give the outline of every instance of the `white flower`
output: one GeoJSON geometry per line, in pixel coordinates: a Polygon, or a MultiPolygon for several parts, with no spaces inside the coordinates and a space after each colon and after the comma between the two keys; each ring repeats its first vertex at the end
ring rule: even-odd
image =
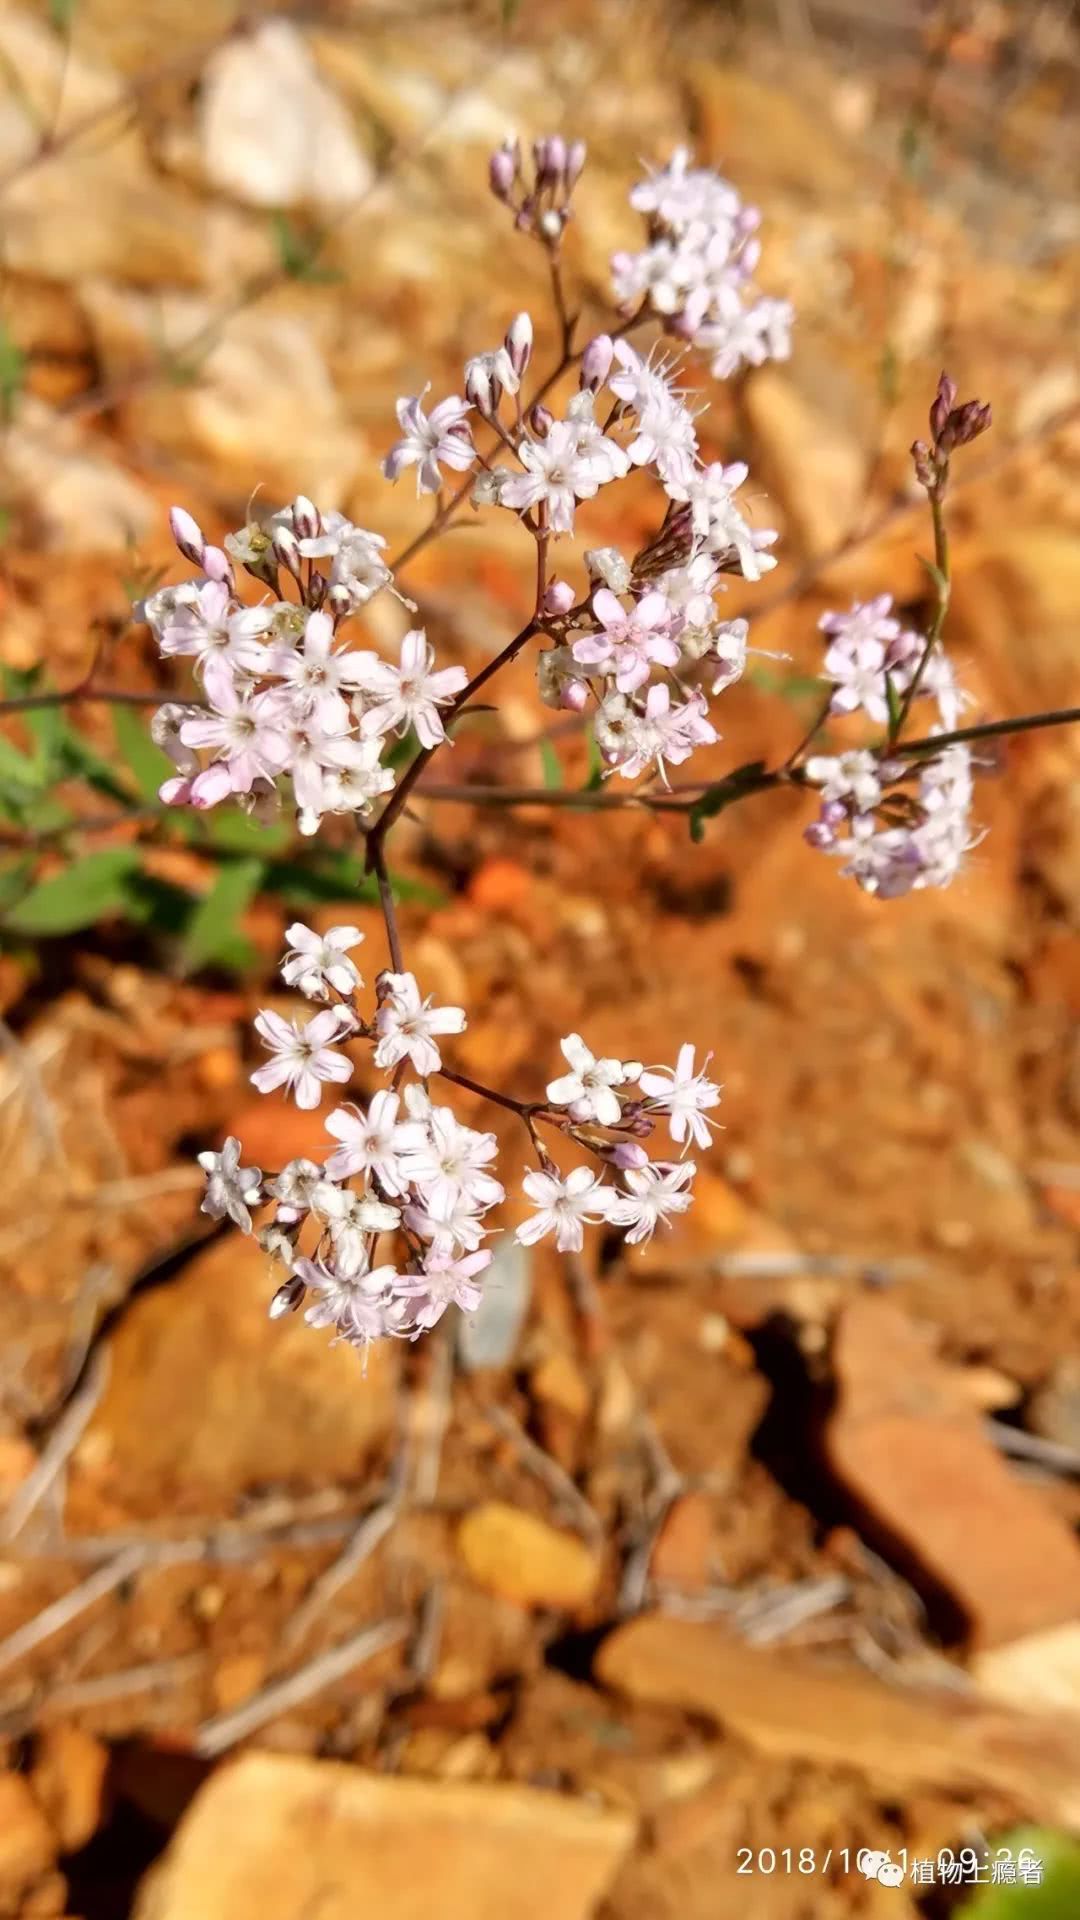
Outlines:
{"type": "Polygon", "coordinates": [[[573,1033],[560,1040],[560,1049],[572,1071],[547,1084],[546,1093],[551,1104],[569,1108],[572,1119],[577,1122],[593,1120],[604,1126],[617,1125],[621,1115],[621,1105],[613,1089],[634,1082],[641,1074],[641,1063],[636,1061],[624,1062],[611,1058],[596,1058],[579,1034],[573,1033]]]}
{"type": "Polygon", "coordinates": [[[529,1245],[554,1232],[559,1252],[578,1252],[584,1244],[583,1225],[607,1218],[610,1204],[615,1197],[614,1190],[606,1186],[586,1166],[579,1166],[564,1178],[556,1172],[532,1171],[526,1173],[523,1180],[524,1192],[538,1211],[517,1228],[515,1236],[519,1243],[529,1245]]]}
{"type": "Polygon", "coordinates": [[[339,1273],[351,1275],[363,1271],[368,1265],[367,1241],[369,1236],[395,1230],[400,1222],[400,1210],[369,1194],[358,1194],[327,1181],[317,1186],[312,1194],[312,1210],[329,1228],[334,1254],[334,1267],[339,1273]]]}
{"type": "Polygon", "coordinates": [[[416,1145],[420,1137],[413,1123],[399,1121],[400,1099],[398,1094],[384,1089],[372,1095],[366,1114],[355,1107],[335,1108],[326,1119],[326,1131],[343,1143],[328,1156],[326,1169],[331,1178],[344,1179],[356,1174],[372,1175],[387,1193],[396,1196],[404,1194],[408,1181],[400,1166],[401,1154],[409,1147],[416,1145]]]}
{"type": "Polygon", "coordinates": [[[595,497],[601,485],[627,472],[629,463],[625,454],[614,442],[605,440],[593,424],[591,435],[579,420],[554,421],[543,440],[523,440],[517,451],[526,471],[522,474],[505,473],[500,479],[498,497],[500,504],[520,512],[542,503],[547,509],[548,524],[554,533],[572,533],[576,501],[595,497]]]}
{"type": "Polygon", "coordinates": [[[871,812],[879,803],[882,797],[879,756],[868,750],[853,750],[837,756],[813,755],[805,761],[804,770],[807,780],[821,790],[822,798],[830,802],[843,802],[851,799],[857,812],[871,812]]]}
{"type": "Polygon", "coordinates": [[[433,1250],[446,1253],[475,1251],[487,1231],[482,1224],[480,1216],[462,1195],[451,1199],[445,1192],[438,1202],[428,1198],[422,1204],[415,1202],[407,1205],[404,1211],[404,1221],[407,1228],[416,1235],[432,1244],[433,1250]]]}
{"type": "Polygon", "coordinates": [[[429,415],[425,414],[422,402],[428,390],[426,386],[421,396],[398,399],[395,412],[404,434],[383,461],[381,469],[388,480],[395,483],[403,470],[414,464],[417,468],[417,494],[438,492],[441,483],[440,464],[458,472],[467,470],[475,461],[475,452],[466,418],[471,409],[466,401],[456,395],[441,401],[429,415]]]}
{"type": "Polygon", "coordinates": [[[400,1277],[392,1266],[385,1265],[367,1272],[343,1274],[323,1264],[302,1257],[295,1262],[295,1275],[322,1297],[306,1309],[305,1320],[315,1327],[335,1326],[344,1339],[364,1348],[373,1340],[402,1332],[406,1316],[405,1304],[396,1298],[400,1277]]]}
{"type": "Polygon", "coordinates": [[[198,1154],[198,1162],[208,1176],[207,1190],[199,1209],[214,1219],[227,1217],[246,1233],[251,1232],[252,1224],[249,1208],[258,1204],[261,1198],[261,1171],[258,1167],[244,1168],[239,1165],[241,1145],[237,1137],[229,1136],[224,1142],[220,1153],[205,1151],[198,1154]]]}
{"type": "Polygon", "coordinates": [[[281,968],[282,979],[310,999],[328,999],[328,986],[346,998],[363,983],[355,965],[347,956],[348,950],[360,944],[364,938],[362,931],[354,926],[334,926],[322,936],[299,921],[286,929],[288,949],[281,968]]]}
{"type": "Polygon", "coordinates": [[[640,1168],[626,1170],[622,1176],[628,1193],[613,1196],[608,1215],[611,1224],[627,1227],[626,1239],[629,1244],[644,1244],[651,1238],[657,1224],[668,1221],[668,1216],[685,1212],[692,1202],[692,1194],[687,1190],[696,1172],[695,1163],[685,1160],[678,1163],[649,1163],[640,1168]]]}
{"type": "Polygon", "coordinates": [[[268,1183],[268,1192],[278,1199],[276,1221],[283,1224],[293,1224],[311,1209],[314,1188],[327,1178],[327,1172],[315,1162],[301,1157],[288,1162],[278,1175],[268,1183]]]}
{"type": "Polygon", "coordinates": [[[274,649],[269,669],[286,682],[290,690],[290,710],[297,715],[314,714],[318,724],[331,733],[341,733],[349,723],[349,710],[344,694],[363,685],[370,661],[378,659],[374,654],[333,649],[334,625],[327,613],[318,610],[308,616],[301,645],[274,649]]]}
{"type": "Polygon", "coordinates": [[[316,1109],[322,1101],[322,1082],[346,1082],[352,1075],[352,1065],[345,1056],[333,1050],[329,1043],[344,1036],[354,1025],[353,1018],[344,1009],[328,1008],[318,1014],[302,1028],[294,1021],[288,1021],[274,1011],[262,1010],[253,1024],[274,1057],[251,1075],[252,1083],[264,1093],[283,1085],[292,1092],[299,1109],[316,1109]]]}
{"type": "Polygon", "coordinates": [[[434,748],[447,737],[438,707],[451,704],[468,682],[466,670],[458,665],[433,671],[435,655],[423,629],[408,632],[401,642],[400,665],[396,667],[372,654],[364,655],[362,733],[366,736],[381,735],[413,726],[423,747],[434,748]]]}
{"type": "Polygon", "coordinates": [[[704,1112],[720,1103],[720,1088],[706,1077],[709,1055],[700,1071],[695,1071],[695,1048],[688,1042],[680,1048],[675,1068],[664,1066],[644,1072],[640,1075],[640,1085],[654,1110],[668,1113],[671,1138],[677,1143],[686,1143],[690,1138],[703,1149],[710,1145],[709,1123],[704,1117],[704,1112]]]}
{"type": "Polygon", "coordinates": [[[497,1154],[498,1144],[494,1133],[481,1133],[458,1122],[450,1108],[432,1107],[426,1121],[415,1126],[420,1140],[402,1154],[401,1168],[408,1181],[421,1192],[427,1206],[436,1208],[461,1202],[468,1208],[489,1208],[505,1198],[503,1186],[486,1170],[497,1154]]]}
{"type": "Polygon", "coordinates": [[[379,1007],[376,1017],[376,1030],[379,1037],[374,1056],[375,1066],[388,1071],[407,1058],[422,1079],[440,1070],[441,1057],[433,1035],[464,1032],[466,1021],[464,1010],[457,1007],[434,1007],[430,996],[422,1001],[415,977],[406,971],[382,976],[387,996],[379,1007]]]}
{"type": "Polygon", "coordinates": [[[436,1324],[451,1303],[466,1313],[475,1311],[482,1299],[481,1289],[475,1285],[476,1277],[488,1267],[493,1257],[489,1249],[458,1255],[432,1247],[425,1258],[421,1274],[408,1276],[398,1288],[399,1297],[414,1301],[413,1313],[416,1331],[429,1329],[436,1324]]]}
{"type": "Polygon", "coordinates": [[[262,671],[268,654],[260,637],[271,625],[272,613],[268,607],[238,607],[226,585],[212,579],[199,586],[189,582],[190,591],[181,597],[179,590],[159,633],[159,646],[164,657],[193,655],[198,669],[204,669],[210,658],[225,662],[231,670],[257,674],[262,671]]]}

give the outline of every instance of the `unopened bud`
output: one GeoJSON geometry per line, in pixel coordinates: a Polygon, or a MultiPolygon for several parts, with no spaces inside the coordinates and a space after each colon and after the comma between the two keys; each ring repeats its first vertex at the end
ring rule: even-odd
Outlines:
{"type": "Polygon", "coordinates": [[[300,578],[300,557],[298,541],[290,529],[284,526],[277,526],[274,531],[273,540],[273,550],[279,562],[296,578],[300,578]]]}
{"type": "Polygon", "coordinates": [[[561,580],[554,580],[548,586],[543,598],[543,612],[554,615],[561,615],[569,612],[575,603],[575,592],[569,582],[561,580]]]}
{"type": "Polygon", "coordinates": [[[972,400],[953,410],[946,423],[941,442],[943,450],[948,451],[970,443],[989,428],[992,417],[990,404],[972,400]]]}
{"type": "Polygon", "coordinates": [[[489,160],[489,185],[495,197],[504,202],[508,200],[517,176],[519,162],[515,150],[515,144],[508,141],[494,151],[489,160]]]}
{"type": "Polygon", "coordinates": [[[588,704],[589,692],[587,684],[583,680],[573,679],[564,682],[560,690],[559,705],[564,709],[578,713],[583,712],[588,704]]]}
{"type": "Polygon", "coordinates": [[[568,144],[564,171],[565,185],[568,193],[572,190],[584,169],[587,155],[586,143],[579,139],[568,144]]]}
{"type": "Polygon", "coordinates": [[[323,605],[327,597],[328,583],[326,576],[317,570],[313,570],[308,581],[305,594],[305,601],[308,608],[313,611],[319,610],[323,605]]]}
{"type": "Polygon", "coordinates": [[[533,328],[530,316],[527,312],[522,311],[515,316],[506,333],[504,343],[506,351],[519,381],[527,369],[532,354],[533,342],[533,328]]]}
{"type": "Polygon", "coordinates": [[[648,1157],[644,1149],[633,1141],[624,1141],[616,1144],[608,1150],[606,1157],[613,1165],[622,1170],[640,1169],[648,1163],[648,1157]]]}
{"type": "Polygon", "coordinates": [[[192,516],[179,506],[173,506],[169,514],[170,528],[176,545],[181,554],[194,565],[202,567],[206,543],[201,530],[192,516]]]}
{"type": "Polygon", "coordinates": [[[565,225],[565,216],[560,212],[550,208],[542,214],[537,223],[537,229],[543,239],[550,245],[556,245],[561,239],[565,225]]]}
{"type": "Polygon", "coordinates": [[[352,595],[349,588],[342,584],[336,584],[330,587],[326,599],[326,606],[335,622],[344,618],[352,611],[352,595]]]}
{"type": "Polygon", "coordinates": [[[585,348],[581,361],[580,388],[595,394],[607,379],[612,366],[614,351],[612,339],[605,333],[593,338],[585,348]]]}
{"type": "Polygon", "coordinates": [[[321,517],[316,507],[306,496],[298,495],[294,502],[292,508],[293,529],[299,539],[312,539],[317,537],[321,530],[321,517]]]}
{"type": "Polygon", "coordinates": [[[541,440],[546,439],[554,422],[554,416],[546,407],[539,403],[531,408],[528,418],[529,428],[534,437],[541,440]]]}
{"type": "Polygon", "coordinates": [[[270,1319],[276,1319],[282,1317],[287,1313],[294,1311],[302,1304],[306,1290],[304,1281],[295,1275],[291,1275],[276,1291],[269,1305],[268,1312],[270,1319]]]}
{"type": "Polygon", "coordinates": [[[804,829],[803,836],[806,843],[817,850],[829,850],[835,842],[835,833],[824,823],[819,821],[811,824],[804,829]]]}
{"type": "Polygon", "coordinates": [[[208,579],[230,586],[233,584],[234,577],[233,568],[228,554],[222,549],[208,544],[203,549],[201,561],[202,568],[208,579]]]}
{"type": "Polygon", "coordinates": [[[476,356],[466,363],[464,382],[465,398],[483,415],[488,416],[495,411],[500,396],[495,389],[485,356],[476,356]]]}
{"type": "Polygon", "coordinates": [[[949,416],[956,404],[958,393],[956,385],[944,371],[940,375],[937,392],[929,412],[929,422],[932,435],[935,443],[939,442],[945,429],[949,416]]]}
{"type": "Polygon", "coordinates": [[[929,446],[924,441],[916,440],[912,445],[910,450],[913,461],[916,478],[919,484],[927,489],[934,485],[935,480],[933,454],[929,446]]]}

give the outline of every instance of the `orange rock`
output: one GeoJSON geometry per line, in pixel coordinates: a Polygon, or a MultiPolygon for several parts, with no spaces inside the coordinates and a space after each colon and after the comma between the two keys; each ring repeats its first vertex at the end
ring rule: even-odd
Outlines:
{"type": "Polygon", "coordinates": [[[19,1908],[18,1894],[52,1865],[57,1849],[57,1844],[45,1816],[26,1779],[15,1773],[0,1774],[0,1911],[5,1912],[19,1908]]]}
{"type": "Polygon", "coordinates": [[[330,1101],[324,1101],[322,1108],[313,1112],[303,1112],[277,1094],[249,1099],[231,1115],[221,1133],[236,1135],[242,1143],[245,1164],[256,1164],[265,1171],[278,1169],[291,1159],[301,1157],[323,1160],[334,1143],[325,1128],[325,1116],[331,1109],[330,1101]]]}
{"type": "Polygon", "coordinates": [[[682,1496],[673,1502],[664,1519],[653,1551],[650,1569],[653,1580],[686,1592],[700,1592],[708,1585],[713,1522],[711,1505],[707,1495],[697,1492],[682,1496]]]}
{"type": "Polygon", "coordinates": [[[826,1435],[830,1462],[887,1551],[906,1561],[960,1611],[977,1646],[995,1645],[1055,1625],[1080,1615],[1080,1551],[1072,1534],[1033,1487],[1023,1482],[997,1453],[949,1369],[936,1359],[919,1330],[890,1301],[865,1295],[850,1302],[839,1318],[832,1353],[839,1398],[826,1435]]]}
{"type": "Polygon", "coordinates": [[[71,1723],[58,1723],[45,1729],[37,1744],[30,1779],[34,1791],[60,1843],[60,1852],[73,1853],[85,1845],[102,1823],[109,1756],[107,1747],[92,1735],[71,1723]]]}
{"type": "Polygon", "coordinates": [[[590,1385],[581,1370],[565,1350],[557,1349],[549,1353],[530,1373],[530,1389],[540,1401],[563,1412],[576,1421],[584,1420],[589,1410],[591,1398],[590,1385]]]}
{"type": "Polygon", "coordinates": [[[533,879],[529,871],[518,862],[506,857],[496,857],[486,861],[473,875],[468,886],[468,897],[479,910],[493,916],[511,912],[528,898],[533,888],[533,879]]]}
{"type": "Polygon", "coordinates": [[[481,1586],[519,1605],[573,1610],[586,1604],[595,1594],[601,1571],[598,1559],[581,1540],[520,1509],[501,1502],[488,1502],[473,1510],[458,1528],[458,1548],[471,1577],[481,1586]]]}
{"type": "Polygon", "coordinates": [[[553,1793],[514,1784],[472,1784],[379,1776],[338,1762],[250,1752],[215,1773],[196,1796],[161,1862],[141,1886],[133,1920],[302,1920],[352,1920],[367,1911],[394,1920],[428,1914],[451,1920],[589,1920],[634,1843],[633,1817],[553,1793]]]}

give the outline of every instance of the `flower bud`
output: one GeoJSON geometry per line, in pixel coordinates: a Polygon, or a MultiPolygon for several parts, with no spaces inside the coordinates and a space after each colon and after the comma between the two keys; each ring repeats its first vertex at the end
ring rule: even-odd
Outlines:
{"type": "Polygon", "coordinates": [[[271,1319],[277,1319],[295,1310],[302,1304],[306,1291],[305,1283],[298,1275],[291,1275],[276,1291],[269,1305],[268,1314],[271,1319]]]}
{"type": "Polygon", "coordinates": [[[831,829],[823,822],[819,821],[811,824],[804,829],[803,836],[805,842],[812,847],[819,850],[829,850],[835,842],[835,836],[831,829]]]}
{"type": "Polygon", "coordinates": [[[595,393],[603,386],[610,372],[613,360],[614,350],[612,339],[606,334],[600,334],[592,339],[585,348],[582,358],[579,384],[582,389],[595,393]]]}
{"type": "Polygon", "coordinates": [[[327,596],[328,582],[326,576],[317,570],[313,570],[307,584],[305,595],[305,603],[310,610],[315,611],[322,607],[327,596]]]}
{"type": "Polygon", "coordinates": [[[568,144],[564,169],[565,188],[569,195],[585,167],[587,153],[586,143],[579,139],[568,144]]]}
{"type": "Polygon", "coordinates": [[[523,311],[516,315],[507,330],[504,341],[505,349],[515,372],[519,379],[524,375],[531,359],[533,344],[533,327],[529,314],[523,311]]]}
{"type": "Polygon", "coordinates": [[[495,411],[500,395],[496,392],[487,363],[487,356],[479,355],[466,362],[464,381],[464,392],[467,399],[482,415],[489,416],[495,411]]]}
{"type": "Polygon", "coordinates": [[[278,526],[274,528],[273,543],[273,550],[279,562],[296,578],[300,578],[300,556],[298,542],[295,535],[286,526],[278,526]]]}
{"type": "Polygon", "coordinates": [[[229,556],[223,549],[214,546],[206,545],[203,550],[201,563],[207,578],[231,587],[234,579],[233,569],[229,556]]]}
{"type": "Polygon", "coordinates": [[[615,1166],[622,1170],[639,1169],[648,1163],[648,1156],[643,1148],[632,1141],[620,1142],[609,1149],[605,1157],[615,1166]]]}
{"type": "Polygon", "coordinates": [[[492,193],[501,201],[506,202],[513,188],[519,169],[519,153],[515,151],[516,142],[507,141],[491,155],[489,162],[489,182],[492,193]]]}
{"type": "Polygon", "coordinates": [[[312,502],[306,496],[298,495],[294,502],[292,508],[293,529],[299,539],[315,539],[320,532],[322,524],[320,514],[312,502]]]}
{"type": "Polygon", "coordinates": [[[627,592],[631,577],[631,568],[624,556],[615,547],[586,550],[584,557],[586,567],[591,583],[604,586],[617,594],[627,592]]]}
{"type": "Polygon", "coordinates": [[[939,442],[945,429],[949,416],[956,404],[958,393],[957,387],[944,370],[940,376],[936,395],[929,412],[929,423],[934,441],[939,442]]]}
{"type": "Polygon", "coordinates": [[[559,706],[567,710],[579,713],[583,712],[588,705],[589,691],[587,684],[581,679],[569,679],[564,682],[560,689],[559,706]]]}
{"type": "Polygon", "coordinates": [[[565,215],[553,209],[549,209],[542,214],[537,223],[537,229],[544,241],[551,245],[556,245],[561,239],[565,225],[565,215]]]}
{"type": "Polygon", "coordinates": [[[554,615],[561,615],[569,612],[575,603],[575,593],[569,582],[561,580],[553,580],[548,586],[543,598],[543,612],[554,615]]]}
{"type": "Polygon", "coordinates": [[[179,506],[173,506],[170,510],[169,517],[171,532],[176,545],[181,554],[195,566],[202,568],[206,543],[201,530],[192,516],[179,506]]]}
{"type": "Polygon", "coordinates": [[[327,609],[336,623],[347,616],[352,610],[352,594],[349,588],[340,582],[330,587],[325,602],[327,609]]]}
{"type": "Polygon", "coordinates": [[[528,418],[529,428],[534,437],[541,440],[546,439],[554,422],[554,416],[546,407],[538,403],[531,408],[528,418]]]}

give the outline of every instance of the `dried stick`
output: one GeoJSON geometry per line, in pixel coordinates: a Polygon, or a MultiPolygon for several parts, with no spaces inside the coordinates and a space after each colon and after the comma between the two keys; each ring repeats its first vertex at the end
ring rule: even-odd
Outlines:
{"type": "Polygon", "coordinates": [[[302,1666],[293,1673],[266,1686],[239,1707],[206,1720],[196,1731],[192,1750],[201,1758],[214,1758],[280,1714],[302,1704],[346,1676],[357,1667],[406,1636],[410,1626],[406,1618],[387,1619],[366,1628],[302,1666]]]}
{"type": "Polygon", "coordinates": [[[93,1573],[78,1586],[49,1605],[33,1618],[0,1642],[0,1672],[11,1667],[73,1621],[139,1570],[145,1564],[145,1549],[140,1545],[132,1545],[93,1573]]]}
{"type": "Polygon", "coordinates": [[[61,1414],[35,1466],[11,1499],[0,1523],[0,1543],[7,1544],[16,1538],[65,1466],[100,1399],[108,1374],[108,1351],[102,1348],[93,1357],[82,1380],[61,1414]]]}

